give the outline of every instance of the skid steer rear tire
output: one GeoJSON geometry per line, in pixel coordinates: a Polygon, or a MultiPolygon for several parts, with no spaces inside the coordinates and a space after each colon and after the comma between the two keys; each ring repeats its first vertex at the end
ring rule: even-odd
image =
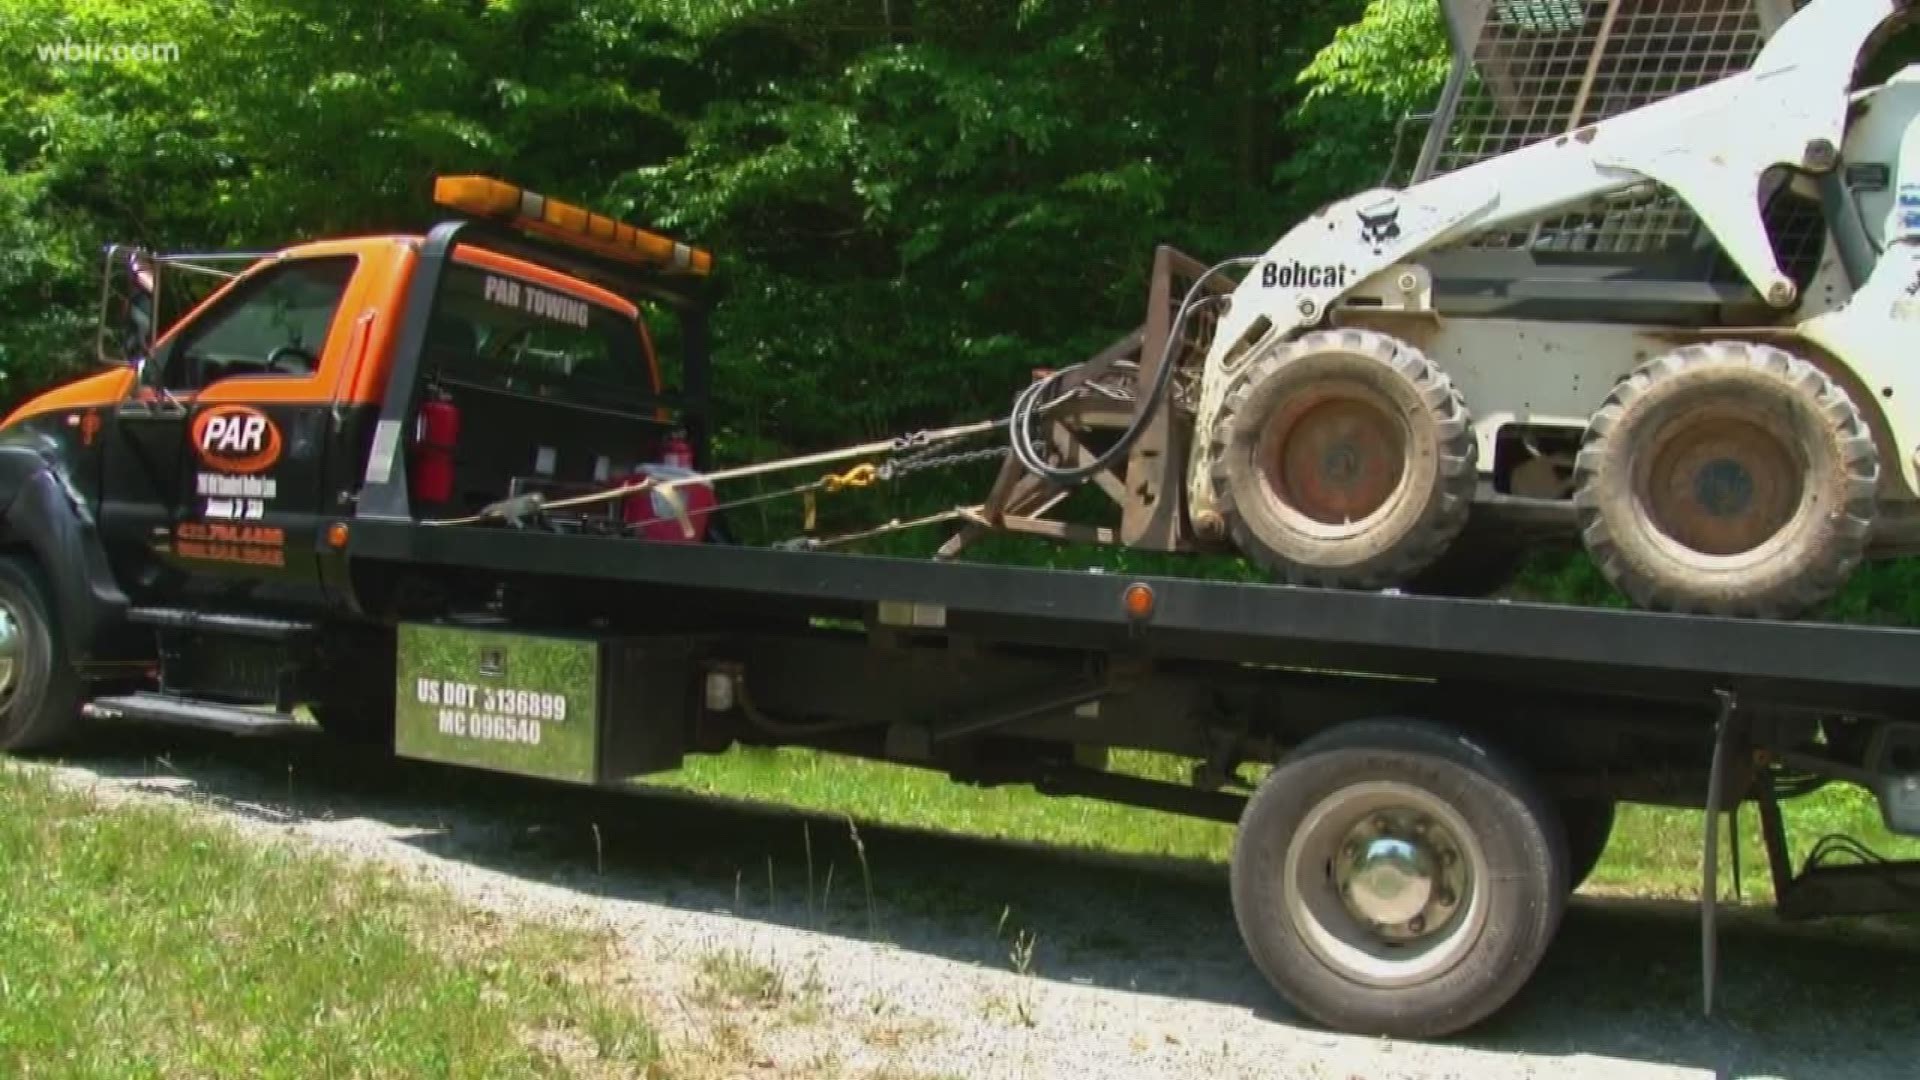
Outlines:
{"type": "Polygon", "coordinates": [[[1444,374],[1414,347],[1373,331],[1341,330],[1312,333],[1278,346],[1249,365],[1228,394],[1213,430],[1211,477],[1217,506],[1239,551],[1291,584],[1374,589],[1401,584],[1433,563],[1459,534],[1467,519],[1476,481],[1475,446],[1466,405],[1444,374]]]}
{"type": "Polygon", "coordinates": [[[1880,460],[1870,429],[1845,391],[1817,367],[1777,347],[1742,341],[1689,346],[1650,361],[1619,383],[1592,419],[1576,463],[1576,505],[1583,542],[1605,576],[1637,604],[1650,609],[1730,616],[1785,618],[1798,615],[1834,595],[1861,560],[1874,525],[1880,460]]]}

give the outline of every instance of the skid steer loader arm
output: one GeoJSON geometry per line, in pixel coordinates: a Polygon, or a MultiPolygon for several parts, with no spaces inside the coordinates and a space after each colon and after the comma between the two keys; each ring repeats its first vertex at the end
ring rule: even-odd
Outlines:
{"type": "Polygon", "coordinates": [[[1191,510],[1196,516],[1212,508],[1210,434],[1225,398],[1248,360],[1318,324],[1330,307],[1389,269],[1418,260],[1422,254],[1488,229],[1515,225],[1651,182],[1668,189],[1699,217],[1743,276],[1773,307],[1790,308],[1798,301],[1798,287],[1778,264],[1761,215],[1758,197],[1765,174],[1780,167],[1820,173],[1837,167],[1857,63],[1867,44],[1903,16],[1912,0],[1816,0],[1779,29],[1746,72],[1400,190],[1374,189],[1322,209],[1278,241],[1238,286],[1207,355],[1196,422],[1196,446],[1188,477],[1191,510]]]}

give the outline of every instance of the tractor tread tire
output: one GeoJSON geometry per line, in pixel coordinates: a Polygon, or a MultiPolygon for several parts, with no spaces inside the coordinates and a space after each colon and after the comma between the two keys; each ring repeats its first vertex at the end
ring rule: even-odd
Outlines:
{"type": "MultiPolygon", "coordinates": [[[[1289,584],[1352,589],[1378,589],[1402,585],[1438,560],[1465,527],[1478,479],[1476,442],[1467,404],[1446,374],[1417,348],[1375,331],[1347,329],[1313,332],[1274,347],[1237,376],[1213,427],[1210,476],[1216,506],[1238,551],[1289,584]],[[1425,492],[1408,499],[1419,504],[1388,516],[1389,536],[1372,532],[1336,539],[1306,538],[1269,510],[1255,486],[1266,487],[1254,458],[1265,422],[1301,363],[1330,354],[1346,358],[1359,374],[1386,374],[1416,419],[1412,450],[1424,440],[1430,460],[1425,492]],[[1313,551],[1315,558],[1303,557],[1303,549],[1313,551]]],[[[1402,484],[1421,482],[1410,476],[1402,484]]]]}
{"type": "Polygon", "coordinates": [[[1791,618],[1802,614],[1836,594],[1863,559],[1876,521],[1881,462],[1871,429],[1846,391],[1814,364],[1772,345],[1732,341],[1687,346],[1647,362],[1618,383],[1591,419],[1575,464],[1575,507],[1581,539],[1600,571],[1638,606],[1652,610],[1737,617],[1791,618]],[[1743,389],[1764,388],[1790,410],[1797,410],[1819,445],[1812,447],[1828,467],[1807,469],[1807,483],[1820,485],[1825,514],[1796,514],[1785,527],[1798,532],[1786,550],[1738,575],[1673,557],[1678,543],[1656,544],[1645,535],[1655,529],[1646,520],[1630,482],[1608,482],[1621,471],[1631,473],[1635,441],[1655,433],[1639,429],[1644,417],[1670,394],[1715,392],[1715,379],[1743,389]]]}

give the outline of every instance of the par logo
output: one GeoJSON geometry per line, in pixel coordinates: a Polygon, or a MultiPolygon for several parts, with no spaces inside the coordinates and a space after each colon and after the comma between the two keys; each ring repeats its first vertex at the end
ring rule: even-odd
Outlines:
{"type": "Polygon", "coordinates": [[[198,458],[209,468],[230,473],[256,473],[268,469],[278,461],[282,448],[281,434],[272,420],[258,409],[240,405],[219,405],[211,408],[197,416],[190,431],[198,458]]]}

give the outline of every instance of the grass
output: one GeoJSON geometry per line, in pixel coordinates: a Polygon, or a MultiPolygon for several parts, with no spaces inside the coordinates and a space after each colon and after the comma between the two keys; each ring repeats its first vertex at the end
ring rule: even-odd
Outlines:
{"type": "MultiPolygon", "coordinates": [[[[889,825],[915,827],[1008,840],[1043,843],[1144,855],[1214,859],[1223,858],[1233,832],[1229,826],[1085,799],[1043,797],[1024,785],[979,789],[957,784],[939,773],[792,748],[770,749],[746,748],[719,755],[690,758],[682,770],[648,778],[652,782],[702,793],[763,801],[889,825]]],[[[1157,768],[1166,760],[1148,754],[1116,754],[1116,767],[1157,768]]]]}
{"type": "Polygon", "coordinates": [[[696,994],[709,1006],[773,1008],[788,1000],[790,993],[785,974],[775,967],[765,964],[738,950],[726,949],[703,956],[697,961],[696,994]]]}
{"type": "MultiPolygon", "coordinates": [[[[1125,854],[1225,863],[1234,834],[1230,825],[1084,799],[1047,797],[1024,785],[982,789],[957,785],[938,773],[796,749],[743,749],[716,756],[692,758],[681,771],[653,778],[653,782],[703,793],[763,801],[883,824],[1125,854]]],[[[1588,892],[1682,898],[1698,895],[1704,816],[1695,809],[1623,805],[1609,848],[1588,886],[1588,892]]],[[[1920,858],[1920,842],[1887,833],[1871,795],[1859,788],[1838,784],[1785,804],[1789,838],[1797,863],[1823,834],[1848,832],[1888,857],[1920,858]]],[[[1741,859],[1748,899],[1770,897],[1756,815],[1750,806],[1740,814],[1741,859]]],[[[1185,761],[1141,752],[1118,752],[1112,762],[1114,769],[1171,780],[1184,777],[1185,761]]]]}
{"type": "MultiPolygon", "coordinates": [[[[694,1004],[712,1016],[708,1041],[663,1063],[653,1033],[604,976],[611,954],[606,940],[581,932],[510,925],[467,910],[441,892],[402,885],[384,873],[245,838],[172,808],[103,807],[32,767],[0,765],[0,856],[11,870],[0,882],[0,1073],[27,1077],[256,1076],[648,1076],[719,1077],[719,1063],[759,1060],[754,1033],[767,1024],[803,1026],[821,1022],[821,973],[784,971],[742,951],[724,949],[695,959],[694,1004]]],[[[1218,864],[1227,856],[1231,827],[1077,799],[1050,799],[1025,788],[971,789],[929,772],[782,749],[696,759],[668,781],[683,788],[844,813],[865,821],[1218,864]]],[[[1590,891],[1688,897],[1698,887],[1699,812],[1630,806],[1590,891]]],[[[1920,856],[1920,844],[1886,836],[1869,795],[1837,786],[1788,805],[1801,852],[1823,832],[1851,831],[1891,855],[1920,856]]],[[[1040,943],[1026,913],[997,908],[979,931],[999,943],[1001,964],[1020,975],[1039,975],[1075,948],[1056,921],[1040,943]]],[[[864,1038],[881,1049],[929,1035],[875,1001],[864,1038]]],[[[1024,979],[1015,989],[981,1002],[983,1013],[1016,1028],[1037,1023],[1024,979]]],[[[1115,767],[1172,780],[1185,772],[1184,761],[1123,753],[1115,767]]],[[[1750,812],[1742,821],[1749,901],[1766,894],[1750,812]]],[[[860,886],[843,873],[843,903],[858,907],[860,886]]],[[[803,845],[811,874],[818,835],[803,845]]],[[[891,905],[899,885],[881,881],[891,905]]],[[[825,1063],[807,1075],[839,1075],[825,1063]]]]}
{"type": "Polygon", "coordinates": [[[467,910],[440,892],[397,883],[389,875],[274,844],[260,844],[171,808],[104,807],[31,766],[0,768],[0,933],[0,1074],[26,1077],[633,1076],[655,1065],[659,1049],[647,1024],[594,977],[610,955],[606,942],[583,932],[516,926],[467,910]]]}
{"type": "MultiPolygon", "coordinates": [[[[1703,820],[1700,811],[1660,807],[1624,806],[1606,854],[1592,878],[1589,891],[1618,894],[1689,898],[1699,895],[1703,820]]],[[[1815,793],[1783,804],[1790,848],[1797,869],[1821,838],[1834,833],[1851,835],[1876,852],[1890,858],[1920,859],[1920,841],[1888,833],[1872,794],[1850,784],[1833,784],[1815,793]]],[[[1745,868],[1745,898],[1771,900],[1772,891],[1759,834],[1758,815],[1752,807],[1743,807],[1739,817],[1740,864],[1745,868]]],[[[1730,860],[1722,858],[1722,881],[1729,882],[1730,860]]],[[[1722,855],[1729,853],[1723,826],[1722,855]]]]}

